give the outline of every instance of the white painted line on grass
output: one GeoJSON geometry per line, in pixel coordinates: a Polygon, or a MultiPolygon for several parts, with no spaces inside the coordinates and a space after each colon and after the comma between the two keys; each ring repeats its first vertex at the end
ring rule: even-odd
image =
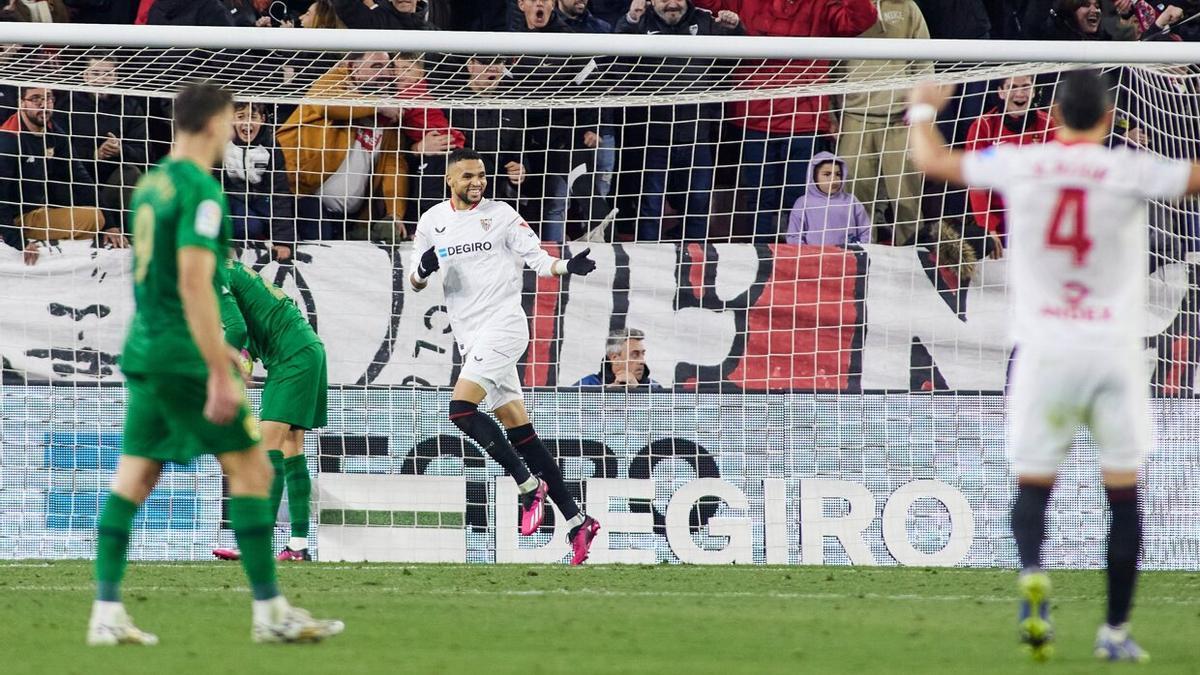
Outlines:
{"type": "MultiPolygon", "coordinates": [[[[592,588],[566,589],[421,589],[415,590],[392,586],[357,586],[352,588],[338,587],[319,590],[315,594],[367,594],[384,593],[421,596],[571,597],[576,596],[631,598],[751,599],[755,598],[789,600],[881,600],[903,602],[959,602],[1014,603],[1016,596],[985,595],[981,596],[963,594],[945,595],[858,593],[809,593],[766,591],[632,591],[592,588]]],[[[241,586],[219,587],[163,586],[134,586],[127,589],[127,593],[246,593],[249,589],[241,586]]],[[[93,591],[95,587],[87,585],[0,586],[0,593],[7,592],[81,593],[93,591]]],[[[1200,605],[1200,598],[1165,596],[1143,596],[1138,598],[1142,604],[1153,602],[1180,605],[1200,605]]],[[[1056,596],[1054,602],[1097,602],[1096,597],[1056,596]]]]}

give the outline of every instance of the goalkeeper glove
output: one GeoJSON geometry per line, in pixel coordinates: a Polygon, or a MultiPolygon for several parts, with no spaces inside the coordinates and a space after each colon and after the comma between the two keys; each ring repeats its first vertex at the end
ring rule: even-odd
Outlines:
{"type": "Polygon", "coordinates": [[[440,262],[436,251],[434,247],[430,247],[422,254],[420,262],[416,271],[417,275],[423,280],[427,278],[440,268],[440,262]]]}
{"type": "Polygon", "coordinates": [[[240,352],[241,361],[240,359],[241,373],[243,378],[248,380],[252,376],[254,361],[247,349],[242,349],[240,352]]]}
{"type": "Polygon", "coordinates": [[[569,274],[585,276],[595,270],[597,264],[588,257],[591,248],[587,248],[578,254],[569,258],[566,262],[566,268],[569,274]]]}

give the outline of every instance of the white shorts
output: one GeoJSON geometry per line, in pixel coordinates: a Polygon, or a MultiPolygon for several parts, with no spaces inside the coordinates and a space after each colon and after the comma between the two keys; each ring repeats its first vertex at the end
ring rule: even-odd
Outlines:
{"type": "Polygon", "coordinates": [[[463,365],[458,378],[476,383],[487,392],[482,406],[487,410],[494,410],[512,401],[524,399],[517,365],[528,346],[528,333],[521,331],[497,331],[478,335],[471,346],[466,349],[463,356],[463,365]]]}
{"type": "Polygon", "coordinates": [[[1150,447],[1152,437],[1148,397],[1149,384],[1138,350],[1042,350],[1020,346],[1017,351],[1008,400],[1008,456],[1017,475],[1052,476],[1069,451],[1078,427],[1088,426],[1098,447],[1101,469],[1115,471],[1134,471],[1141,466],[1150,447]]]}

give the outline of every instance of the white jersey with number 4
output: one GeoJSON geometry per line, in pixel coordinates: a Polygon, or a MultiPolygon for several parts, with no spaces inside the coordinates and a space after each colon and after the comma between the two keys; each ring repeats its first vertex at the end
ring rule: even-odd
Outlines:
{"type": "Polygon", "coordinates": [[[555,259],[542,249],[538,237],[511,206],[502,202],[484,199],[468,210],[456,211],[448,200],[427,210],[418,222],[409,270],[416,270],[425,251],[432,246],[437,252],[445,301],[454,335],[464,352],[468,351],[485,331],[511,333],[519,343],[521,334],[528,336],[528,322],[521,303],[521,260],[541,276],[551,276],[555,259]]]}
{"type": "Polygon", "coordinates": [[[1168,160],[1143,152],[1088,143],[1053,142],[1036,145],[1000,145],[966,155],[962,166],[967,185],[999,191],[1007,207],[1009,279],[1015,313],[1013,331],[1017,344],[1035,347],[1132,347],[1138,344],[1145,321],[1148,266],[1147,233],[1147,199],[1177,199],[1185,194],[1191,170],[1190,163],[1168,160]]]}

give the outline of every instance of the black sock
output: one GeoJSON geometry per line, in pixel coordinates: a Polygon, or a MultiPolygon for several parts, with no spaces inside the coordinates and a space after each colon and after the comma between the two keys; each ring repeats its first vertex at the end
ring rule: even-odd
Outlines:
{"type": "Polygon", "coordinates": [[[1109,533],[1107,560],[1108,599],[1107,622],[1113,626],[1119,626],[1128,620],[1136,582],[1138,558],[1141,546],[1142,532],[1141,514],[1137,504],[1138,487],[1105,488],[1112,515],[1109,533]]]}
{"type": "Polygon", "coordinates": [[[558,507],[563,516],[569,521],[580,513],[580,509],[571,495],[565,483],[559,466],[537,435],[531,423],[507,430],[508,439],[525,460],[534,473],[547,483],[550,497],[558,507]]]}
{"type": "Polygon", "coordinates": [[[1051,487],[1019,484],[1017,495],[1012,508],[1011,517],[1011,526],[1017,545],[1022,569],[1041,567],[1041,551],[1045,537],[1047,507],[1051,492],[1051,487]]]}
{"type": "Polygon", "coordinates": [[[529,480],[531,476],[530,471],[505,438],[499,426],[487,415],[479,412],[476,404],[461,400],[451,400],[449,406],[449,418],[461,431],[473,440],[508,472],[519,485],[529,480]]]}

